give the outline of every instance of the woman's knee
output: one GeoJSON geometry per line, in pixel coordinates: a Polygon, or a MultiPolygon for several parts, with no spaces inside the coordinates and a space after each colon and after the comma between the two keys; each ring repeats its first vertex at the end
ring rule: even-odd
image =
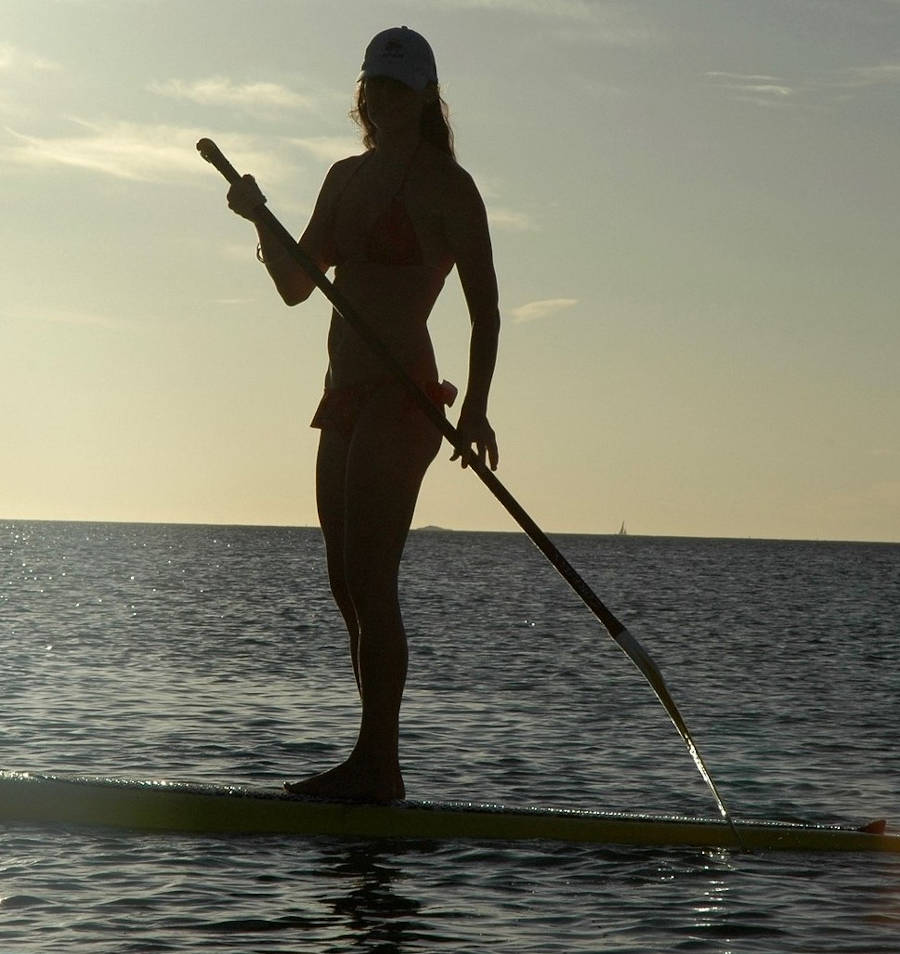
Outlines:
{"type": "Polygon", "coordinates": [[[372,607],[392,606],[398,600],[398,573],[390,567],[363,560],[348,560],[345,569],[344,585],[347,593],[358,613],[364,613],[372,607]]]}
{"type": "Polygon", "coordinates": [[[339,608],[343,609],[351,604],[350,592],[346,580],[343,576],[337,577],[332,574],[329,579],[332,596],[339,608]]]}

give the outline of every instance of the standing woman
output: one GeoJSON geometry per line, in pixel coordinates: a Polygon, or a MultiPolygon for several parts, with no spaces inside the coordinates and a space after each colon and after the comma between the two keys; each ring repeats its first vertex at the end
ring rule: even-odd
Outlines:
{"type": "MultiPolygon", "coordinates": [[[[354,114],[362,130],[365,153],[339,161],[329,170],[300,245],[324,272],[333,265],[335,285],[438,407],[452,403],[456,389],[440,380],[426,321],[448,273],[456,265],[471,320],[468,381],[457,426],[464,451],[452,454],[465,467],[471,454],[497,468],[497,442],[487,417],[488,396],[496,358],[499,328],[498,292],[484,204],[470,176],[455,162],[452,135],[438,87],[434,55],[424,37],[404,26],[379,32],[366,49],[354,114]]],[[[363,708],[358,740],[345,762],[323,773],[285,786],[290,793],[375,801],[405,797],[398,753],[399,712],[407,671],[407,644],[398,599],[399,566],[423,476],[440,448],[441,435],[399,383],[336,311],[330,323],[324,395],[311,424],[321,430],[316,470],[318,511],[325,542],[332,593],[348,627],[351,657],[363,708]]],[[[315,285],[255,215],[265,199],[252,177],[246,176],[228,192],[229,207],[258,226],[258,253],[286,304],[306,301],[315,285]]]]}

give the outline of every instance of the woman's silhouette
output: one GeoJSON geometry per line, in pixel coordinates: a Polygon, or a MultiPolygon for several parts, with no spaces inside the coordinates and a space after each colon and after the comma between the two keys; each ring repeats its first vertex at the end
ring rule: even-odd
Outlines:
{"type": "MultiPolygon", "coordinates": [[[[440,379],[426,321],[448,273],[456,265],[471,320],[468,380],[457,425],[466,453],[454,452],[464,465],[471,454],[497,468],[497,443],[487,417],[488,396],[496,358],[499,328],[498,292],[484,204],[471,177],[457,164],[431,49],[424,37],[404,26],[379,33],[366,49],[354,114],[362,128],[365,153],[338,161],[328,172],[300,245],[323,271],[335,266],[334,283],[438,407],[452,403],[456,389],[440,379]]],[[[321,430],[317,462],[317,505],[326,548],[331,588],[349,631],[351,657],[362,702],[359,737],[348,759],[333,769],[285,786],[291,793],[379,801],[403,798],[405,791],[398,756],[399,711],[407,672],[407,645],[398,600],[399,565],[423,476],[440,447],[441,435],[403,388],[338,313],[333,314],[328,336],[328,365],[323,396],[312,423],[321,430]]],[[[315,285],[262,223],[257,221],[258,253],[287,305],[306,301],[315,285]]],[[[246,176],[228,191],[229,207],[252,222],[265,199],[252,177],[246,176]]]]}

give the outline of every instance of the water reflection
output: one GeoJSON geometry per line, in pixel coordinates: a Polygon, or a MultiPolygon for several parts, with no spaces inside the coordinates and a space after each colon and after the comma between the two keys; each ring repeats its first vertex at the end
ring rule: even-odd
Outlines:
{"type": "Polygon", "coordinates": [[[410,845],[362,842],[352,844],[336,843],[323,846],[320,873],[322,880],[332,882],[321,900],[324,906],[338,916],[343,926],[344,948],[383,954],[399,954],[410,940],[421,941],[428,931],[427,925],[418,917],[422,907],[421,902],[403,893],[404,871],[397,859],[410,849],[410,845]]]}

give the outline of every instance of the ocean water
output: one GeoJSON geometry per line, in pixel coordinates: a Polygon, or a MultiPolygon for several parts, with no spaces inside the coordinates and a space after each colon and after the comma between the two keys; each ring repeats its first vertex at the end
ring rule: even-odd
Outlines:
{"type": "MultiPolygon", "coordinates": [[[[900,952],[900,858],[521,843],[353,842],[324,838],[188,837],[0,825],[0,952],[113,952],[628,952],[900,952]]],[[[273,785],[328,766],[347,753],[359,713],[343,632],[327,591],[319,533],[313,529],[7,522],[0,525],[0,769],[273,785]]],[[[859,824],[882,817],[900,828],[900,545],[560,535],[557,545],[656,660],[734,816],[859,824]]],[[[520,535],[418,531],[411,534],[403,569],[402,596],[410,643],[410,675],[402,717],[402,757],[409,796],[713,816],[716,808],[676,732],[643,678],[529,541],[520,535]]]]}

